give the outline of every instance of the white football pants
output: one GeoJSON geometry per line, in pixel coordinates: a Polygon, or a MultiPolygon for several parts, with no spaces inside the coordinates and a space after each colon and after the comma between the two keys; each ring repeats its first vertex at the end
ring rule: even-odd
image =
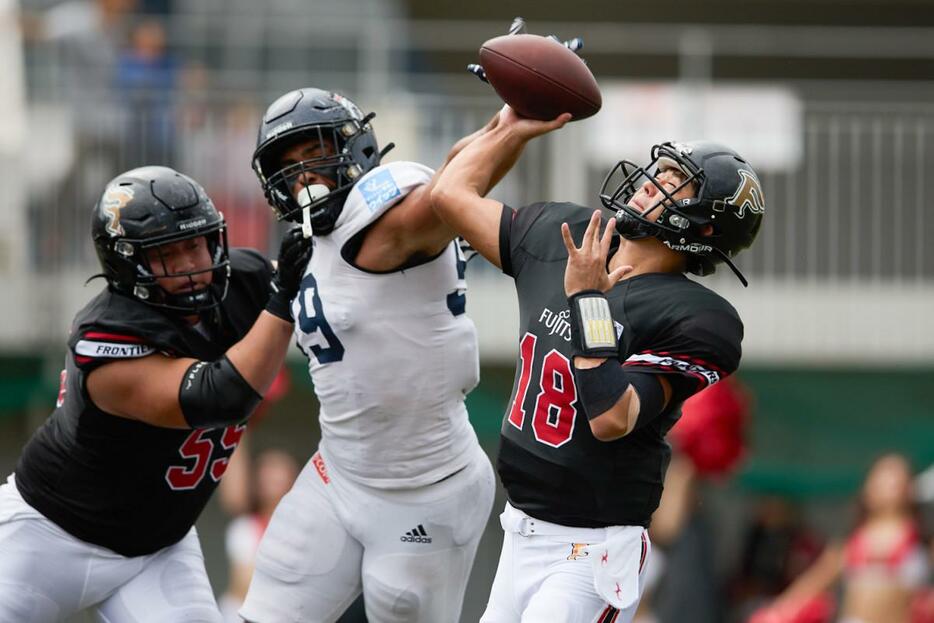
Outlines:
{"type": "Polygon", "coordinates": [[[507,504],[500,518],[504,531],[504,542],[489,601],[480,623],[629,623],[634,616],[644,587],[645,564],[650,552],[650,544],[646,530],[640,526],[617,526],[605,528],[574,528],[538,520],[507,504]]]}
{"type": "Polygon", "coordinates": [[[0,489],[0,621],[22,623],[47,623],[64,620],[72,614],[88,609],[101,623],[221,623],[221,618],[209,583],[199,542],[194,527],[180,542],[149,555],[134,557],[124,557],[106,548],[86,543],[69,534],[26,503],[17,490],[12,476],[0,489]]]}
{"type": "Polygon", "coordinates": [[[495,480],[490,462],[478,444],[471,464],[441,481],[418,489],[385,490],[368,487],[347,479],[319,452],[309,461],[290,492],[281,501],[260,544],[253,577],[240,615],[252,623],[334,622],[362,591],[368,620],[380,623],[456,623],[459,619],[466,586],[478,544],[492,508],[495,480]]]}

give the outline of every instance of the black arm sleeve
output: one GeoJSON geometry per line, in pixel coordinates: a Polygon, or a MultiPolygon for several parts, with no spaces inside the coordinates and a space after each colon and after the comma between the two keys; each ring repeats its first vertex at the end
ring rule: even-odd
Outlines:
{"type": "Polygon", "coordinates": [[[628,378],[640,397],[640,414],[633,430],[638,430],[653,422],[658,416],[674,407],[680,409],[680,405],[698,391],[696,381],[691,378],[676,374],[665,374],[664,378],[669,382],[672,392],[668,402],[664,402],[664,391],[661,385],[659,375],[645,372],[629,371],[628,378]]]}
{"type": "Polygon", "coordinates": [[[253,389],[225,355],[217,361],[212,362],[198,361],[190,366],[183,377],[179,390],[179,402],[184,418],[192,428],[209,428],[224,427],[241,422],[250,416],[262,400],[262,396],[253,389]]]}
{"type": "Polygon", "coordinates": [[[574,368],[575,383],[578,391],[578,398],[589,421],[612,409],[630,385],[639,397],[640,410],[636,428],[658,416],[665,408],[664,391],[656,375],[636,372],[626,369],[613,359],[608,359],[599,366],[585,369],[574,368]]]}

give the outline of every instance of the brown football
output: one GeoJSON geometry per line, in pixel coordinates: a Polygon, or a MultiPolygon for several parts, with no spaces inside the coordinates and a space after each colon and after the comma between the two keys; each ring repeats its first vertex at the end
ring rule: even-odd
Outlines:
{"type": "Polygon", "coordinates": [[[552,39],[536,35],[522,34],[496,37],[485,42],[479,52],[481,64],[488,80],[498,95],[520,115],[529,118],[545,120],[552,119],[565,112],[570,112],[575,120],[587,118],[597,113],[602,105],[601,93],[593,75],[582,59],[562,44],[552,39]]]}

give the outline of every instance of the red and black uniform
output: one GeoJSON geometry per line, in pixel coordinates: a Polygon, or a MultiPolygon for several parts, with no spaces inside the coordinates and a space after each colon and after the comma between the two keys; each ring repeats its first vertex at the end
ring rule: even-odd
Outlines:
{"type": "Polygon", "coordinates": [[[568,306],[563,283],[568,256],[560,231],[561,222],[567,222],[576,241],[580,242],[593,210],[571,203],[537,203],[516,211],[504,207],[499,237],[502,269],[515,280],[520,310],[520,352],[513,392],[502,428],[498,470],[511,504],[534,517],[566,526],[599,527],[622,525],[647,525],[659,502],[671,450],[664,437],[678,419],[683,400],[736,370],[740,361],[743,326],[734,308],[719,295],[678,273],[641,274],[620,282],[607,295],[618,335],[619,361],[632,374],[665,374],[675,392],[665,409],[655,417],[640,416],[634,431],[617,441],[605,442],[595,439],[577,397],[572,370],[572,347],[568,306]]]}
{"type": "Polygon", "coordinates": [[[86,389],[86,377],[94,368],[111,362],[157,354],[213,361],[246,335],[265,306],[272,267],[266,259],[252,250],[236,249],[230,252],[231,275],[226,299],[199,328],[189,325],[184,319],[107,288],[78,313],[74,321],[56,409],[25,447],[15,470],[17,488],[29,504],[73,536],[130,557],[148,554],[178,542],[190,530],[218,483],[246,425],[215,429],[169,429],[105,413],[91,402],[86,389]]]}

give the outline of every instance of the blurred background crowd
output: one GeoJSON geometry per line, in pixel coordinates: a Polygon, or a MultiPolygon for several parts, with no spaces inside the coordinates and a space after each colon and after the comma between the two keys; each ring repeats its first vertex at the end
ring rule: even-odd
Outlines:
{"type": "MultiPolygon", "coordinates": [[[[751,282],[745,290],[727,273],[706,280],[736,305],[745,322],[744,363],[738,376],[692,399],[671,437],[676,450],[661,507],[653,521],[652,581],[640,615],[643,623],[816,623],[847,620],[856,611],[870,623],[934,622],[931,582],[934,521],[934,215],[928,214],[934,183],[934,4],[928,0],[739,0],[564,3],[478,0],[458,6],[420,0],[0,0],[0,280],[3,296],[0,329],[0,470],[9,473],[22,444],[53,407],[69,320],[100,286],[84,284],[97,265],[89,238],[89,213],[106,181],[122,170],[146,164],[170,165],[200,181],[229,222],[231,244],[268,251],[279,232],[249,165],[261,112],[279,93],[304,85],[338,90],[379,115],[373,123],[382,144],[398,144],[386,160],[413,159],[435,167],[456,139],[481,125],[500,104],[492,91],[463,70],[484,40],[503,33],[514,15],[524,15],[532,33],[585,38],[584,55],[603,89],[604,109],[595,118],[574,124],[534,145],[493,195],[515,207],[545,197],[595,204],[602,175],[619,159],[647,160],[649,146],[662,140],[710,138],[732,145],[760,171],[769,206],[758,242],[738,261],[751,282]]],[[[232,613],[247,584],[253,551],[274,505],[318,442],[317,404],[297,349],[198,527],[218,600],[232,613]]],[[[479,257],[468,267],[468,312],[479,326],[483,381],[468,400],[472,422],[491,456],[512,382],[518,312],[510,285],[479,257]]],[[[465,602],[463,621],[475,621],[483,610],[502,539],[494,514],[480,548],[465,602]]]]}

